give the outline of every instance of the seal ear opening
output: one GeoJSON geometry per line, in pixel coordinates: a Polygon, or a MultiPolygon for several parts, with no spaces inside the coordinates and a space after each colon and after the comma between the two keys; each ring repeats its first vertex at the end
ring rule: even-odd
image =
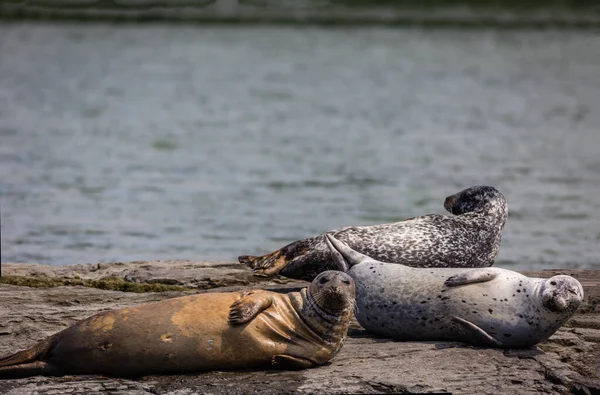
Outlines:
{"type": "Polygon", "coordinates": [[[344,243],[338,240],[329,234],[325,234],[325,240],[330,249],[332,258],[335,263],[342,268],[344,272],[348,271],[350,267],[361,263],[368,260],[372,260],[371,258],[354,250],[344,243]]]}

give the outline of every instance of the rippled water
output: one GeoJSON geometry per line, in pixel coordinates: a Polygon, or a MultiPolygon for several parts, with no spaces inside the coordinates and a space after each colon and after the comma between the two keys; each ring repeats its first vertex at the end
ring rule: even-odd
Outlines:
{"type": "Polygon", "coordinates": [[[232,260],[239,254],[265,253],[291,241],[340,226],[389,222],[424,213],[441,212],[444,197],[474,184],[493,184],[507,196],[510,213],[497,265],[521,268],[600,267],[600,37],[596,31],[534,31],[364,28],[208,27],[8,24],[0,27],[0,196],[2,227],[2,260],[62,264],[119,260],[180,258],[232,260]]]}

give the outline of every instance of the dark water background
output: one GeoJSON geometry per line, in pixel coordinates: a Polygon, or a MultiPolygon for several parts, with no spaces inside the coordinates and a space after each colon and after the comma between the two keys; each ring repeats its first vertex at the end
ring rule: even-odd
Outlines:
{"type": "Polygon", "coordinates": [[[600,37],[596,30],[520,30],[357,27],[214,26],[34,24],[0,24],[0,191],[2,260],[62,264],[120,260],[177,258],[234,260],[238,254],[266,253],[296,239],[341,226],[390,222],[425,213],[442,213],[444,197],[474,184],[493,184],[507,196],[510,212],[497,265],[515,268],[600,268],[600,37]]]}

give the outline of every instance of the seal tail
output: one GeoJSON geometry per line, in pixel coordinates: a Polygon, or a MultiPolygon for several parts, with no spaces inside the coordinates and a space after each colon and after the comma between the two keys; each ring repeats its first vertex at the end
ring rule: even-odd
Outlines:
{"type": "Polygon", "coordinates": [[[54,336],[40,342],[27,350],[21,351],[11,355],[0,358],[0,379],[4,379],[19,378],[43,374],[47,374],[48,364],[42,360],[50,351],[54,342],[54,336]]]}
{"type": "Polygon", "coordinates": [[[331,252],[332,259],[342,271],[346,272],[353,266],[372,259],[368,256],[360,253],[354,250],[344,243],[338,240],[330,234],[325,234],[326,242],[331,252]]]}

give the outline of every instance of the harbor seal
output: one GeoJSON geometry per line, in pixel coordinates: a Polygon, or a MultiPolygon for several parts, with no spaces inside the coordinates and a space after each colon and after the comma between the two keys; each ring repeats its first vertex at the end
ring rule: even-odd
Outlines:
{"type": "MultiPolygon", "coordinates": [[[[385,262],[398,263],[414,267],[486,267],[492,265],[498,253],[501,240],[501,235],[508,213],[505,197],[496,188],[489,186],[474,186],[446,198],[443,206],[454,216],[432,214],[415,217],[400,222],[368,226],[353,226],[340,228],[327,232],[362,253],[385,262]]],[[[292,278],[310,281],[321,271],[336,269],[322,234],[317,236],[297,241],[269,254],[258,257],[243,255],[238,258],[239,262],[247,264],[258,276],[272,276],[278,274],[292,278]]]]}
{"type": "Polygon", "coordinates": [[[569,276],[559,275],[546,279],[527,277],[513,271],[497,268],[453,269],[449,268],[416,268],[374,260],[353,250],[343,243],[328,235],[327,241],[337,264],[356,281],[356,318],[365,329],[375,334],[400,340],[436,340],[459,341],[476,345],[506,348],[527,348],[547,339],[572,316],[583,299],[583,288],[577,280],[569,276]]]}
{"type": "Polygon", "coordinates": [[[170,299],[155,303],[101,313],[84,320],[46,339],[29,349],[0,359],[0,378],[14,378],[34,375],[97,374],[126,377],[153,374],[186,373],[218,369],[258,368],[271,366],[281,369],[303,369],[325,364],[339,352],[346,336],[354,304],[354,281],[342,272],[328,271],[321,274],[307,287],[298,292],[283,294],[260,290],[226,293],[207,293],[170,299]]]}

